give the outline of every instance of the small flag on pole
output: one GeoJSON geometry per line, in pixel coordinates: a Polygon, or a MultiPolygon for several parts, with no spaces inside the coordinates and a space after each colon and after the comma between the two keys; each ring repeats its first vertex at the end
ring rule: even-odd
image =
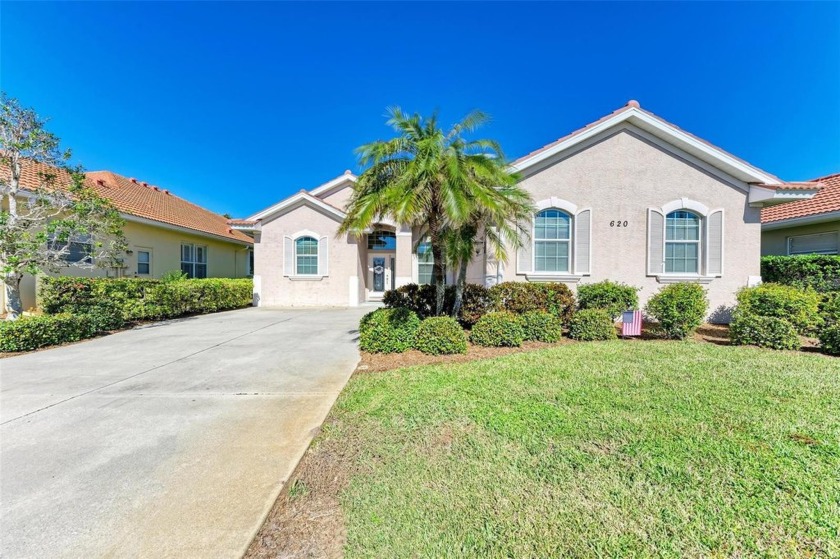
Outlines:
{"type": "Polygon", "coordinates": [[[642,312],[638,310],[634,311],[626,311],[622,313],[622,336],[640,336],[642,327],[642,312]]]}

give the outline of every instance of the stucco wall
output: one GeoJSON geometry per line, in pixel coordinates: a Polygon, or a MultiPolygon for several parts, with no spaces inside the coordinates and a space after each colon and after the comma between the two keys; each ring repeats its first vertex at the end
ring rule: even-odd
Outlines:
{"type": "MultiPolygon", "coordinates": [[[[759,209],[748,207],[746,193],[737,187],[643,139],[634,133],[624,130],[602,139],[596,143],[523,179],[522,184],[532,195],[535,202],[554,196],[569,201],[581,208],[592,207],[592,248],[591,275],[584,277],[580,283],[590,283],[608,279],[627,283],[642,288],[639,294],[642,304],[662,287],[655,277],[647,276],[647,208],[658,207],[684,196],[714,209],[723,207],[725,211],[724,269],[722,277],[714,279],[707,287],[712,310],[733,305],[735,290],[747,284],[748,276],[759,275],[760,235],[759,209]],[[628,221],[627,228],[609,227],[612,220],[628,221]]],[[[503,277],[504,281],[525,281],[526,277],[517,273],[513,250],[505,266],[503,277]]]]}
{"type": "Polygon", "coordinates": [[[337,208],[344,209],[349,201],[353,191],[352,187],[348,185],[338,190],[332,192],[325,196],[319,197],[331,205],[337,208]]]}
{"type": "MultiPolygon", "coordinates": [[[[125,224],[124,231],[131,254],[125,255],[126,268],[118,272],[124,277],[141,277],[158,278],[167,272],[173,270],[180,270],[180,251],[182,242],[195,244],[207,247],[208,277],[246,277],[248,273],[248,246],[226,242],[202,236],[130,221],[125,224]],[[152,252],[151,275],[137,275],[137,250],[148,250],[152,252]]],[[[35,277],[27,275],[22,281],[22,300],[24,310],[30,310],[37,306],[38,282],[35,277]]],[[[115,276],[118,271],[95,268],[88,269],[69,267],[64,269],[60,275],[76,277],[101,277],[106,275],[115,276]]],[[[0,309],[5,308],[5,294],[0,289],[0,309]]]]}
{"type": "Polygon", "coordinates": [[[255,243],[255,279],[259,287],[259,306],[344,306],[352,304],[351,292],[360,293],[357,284],[351,284],[351,278],[358,278],[360,263],[360,251],[355,237],[345,235],[339,238],[336,234],[339,223],[336,219],[310,206],[301,206],[277,218],[262,223],[260,232],[255,243]],[[284,237],[294,235],[304,229],[329,238],[329,276],[317,279],[296,279],[284,276],[284,237]]]}
{"type": "Polygon", "coordinates": [[[771,230],[762,231],[761,242],[761,255],[787,255],[788,248],[787,243],[788,237],[794,236],[833,232],[840,230],[840,220],[830,222],[771,230]]]}

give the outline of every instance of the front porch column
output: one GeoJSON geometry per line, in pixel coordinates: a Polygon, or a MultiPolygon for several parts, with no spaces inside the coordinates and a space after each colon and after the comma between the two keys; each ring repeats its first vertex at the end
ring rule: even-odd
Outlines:
{"type": "Polygon", "coordinates": [[[398,287],[414,282],[413,275],[412,233],[411,228],[403,226],[396,229],[396,242],[395,285],[398,287]]]}

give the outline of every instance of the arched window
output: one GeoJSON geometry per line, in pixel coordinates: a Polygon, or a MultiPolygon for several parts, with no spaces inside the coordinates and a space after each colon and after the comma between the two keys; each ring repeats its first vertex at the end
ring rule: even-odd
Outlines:
{"type": "Polygon", "coordinates": [[[318,275],[318,240],[312,237],[304,236],[295,240],[295,275],[318,275]]]}
{"type": "Polygon", "coordinates": [[[700,270],[700,261],[702,252],[701,241],[701,217],[694,213],[686,210],[677,210],[667,214],[665,222],[665,273],[681,273],[698,274],[700,270]]]}
{"type": "Polygon", "coordinates": [[[570,268],[571,242],[571,216],[563,211],[553,208],[540,211],[535,216],[533,237],[534,245],[534,271],[539,272],[569,272],[570,268]]]}

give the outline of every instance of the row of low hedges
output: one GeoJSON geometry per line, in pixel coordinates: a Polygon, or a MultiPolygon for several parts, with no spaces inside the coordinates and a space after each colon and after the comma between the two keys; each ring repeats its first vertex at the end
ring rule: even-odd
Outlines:
{"type": "Polygon", "coordinates": [[[252,304],[253,290],[252,280],[216,278],[164,281],[128,278],[122,279],[57,277],[44,279],[40,292],[43,310],[48,314],[68,313],[75,314],[120,314],[123,321],[164,319],[190,314],[210,313],[244,307],[252,304]]]}
{"type": "Polygon", "coordinates": [[[14,352],[29,351],[48,346],[77,341],[92,337],[99,331],[91,318],[85,315],[73,315],[64,313],[55,315],[27,316],[11,321],[0,321],[0,352],[14,352]]]}
{"type": "Polygon", "coordinates": [[[803,289],[810,288],[820,292],[826,292],[840,290],[840,255],[816,255],[782,256],[764,256],[761,260],[761,273],[763,281],[793,286],[803,289]]]}

